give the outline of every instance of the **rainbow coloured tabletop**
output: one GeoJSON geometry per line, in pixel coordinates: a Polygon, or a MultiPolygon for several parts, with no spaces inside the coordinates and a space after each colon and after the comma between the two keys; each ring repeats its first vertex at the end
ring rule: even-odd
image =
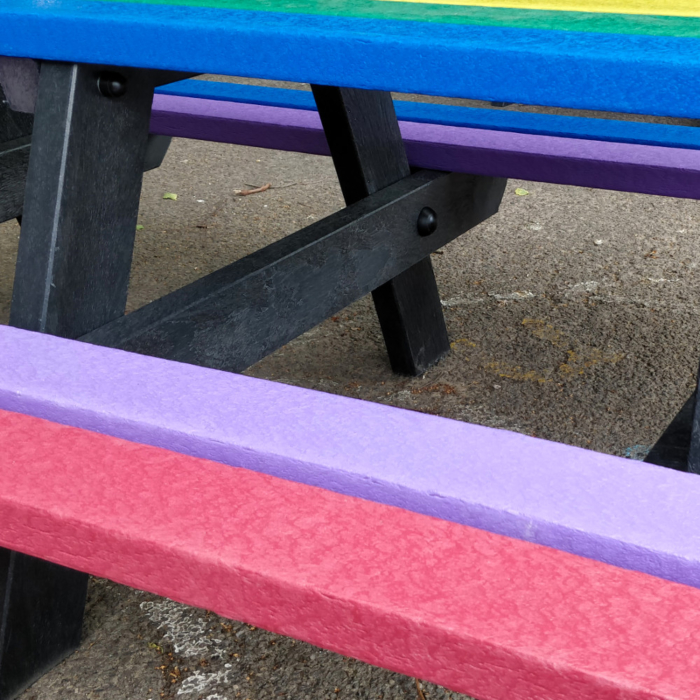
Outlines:
{"type": "Polygon", "coordinates": [[[677,116],[700,117],[700,2],[696,0],[413,0],[81,0],[1,0],[0,11],[0,55],[21,56],[260,77],[493,100],[677,116]]]}

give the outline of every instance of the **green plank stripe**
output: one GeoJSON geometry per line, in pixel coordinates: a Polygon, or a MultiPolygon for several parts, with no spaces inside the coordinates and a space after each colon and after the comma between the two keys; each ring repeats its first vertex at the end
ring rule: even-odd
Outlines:
{"type": "Polygon", "coordinates": [[[378,0],[117,0],[117,2],[127,3],[217,8],[232,10],[265,11],[287,13],[398,20],[481,26],[507,27],[529,29],[608,33],[631,35],[664,36],[695,38],[700,37],[700,18],[597,13],[564,11],[527,10],[428,4],[413,2],[385,2],[378,0]]]}
{"type": "Polygon", "coordinates": [[[476,6],[496,8],[516,8],[524,10],[542,10],[588,12],[613,14],[658,15],[689,17],[700,17],[700,9],[697,0],[403,0],[410,2],[459,5],[464,6],[476,6]]]}

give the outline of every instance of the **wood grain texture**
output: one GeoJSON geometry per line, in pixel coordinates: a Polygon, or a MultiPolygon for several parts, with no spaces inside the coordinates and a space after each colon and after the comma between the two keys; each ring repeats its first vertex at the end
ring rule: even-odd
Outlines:
{"type": "MultiPolygon", "coordinates": [[[[700,154],[695,150],[514,133],[419,123],[402,122],[400,126],[410,164],[414,167],[525,179],[598,188],[696,199],[700,198],[700,154]]],[[[154,101],[151,129],[154,133],[315,154],[330,155],[318,114],[304,110],[157,95],[154,101]]]]}
{"type": "Polygon", "coordinates": [[[697,476],[512,433],[242,376],[127,353],[0,326],[0,355],[5,369],[0,379],[0,407],[188,454],[254,470],[534,542],[700,588],[700,480],[697,476]]]}
{"type": "Polygon", "coordinates": [[[0,544],[199,607],[488,700],[695,700],[700,679],[700,652],[695,640],[700,619],[700,591],[541,547],[394,508],[271,477],[16,414],[0,412],[0,470],[4,485],[0,498],[0,544]]]}
{"type": "Polygon", "coordinates": [[[38,5],[31,0],[4,0],[0,10],[0,55],[29,57],[279,79],[358,88],[400,91],[523,103],[688,117],[696,116],[700,97],[700,40],[681,37],[556,31],[490,26],[424,22],[167,5],[66,0],[58,4],[38,5]]]}

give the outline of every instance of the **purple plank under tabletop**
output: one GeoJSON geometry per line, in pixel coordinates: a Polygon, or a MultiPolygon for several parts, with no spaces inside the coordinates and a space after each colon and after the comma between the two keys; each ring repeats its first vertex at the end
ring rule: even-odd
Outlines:
{"type": "MultiPolygon", "coordinates": [[[[678,197],[700,199],[700,151],[686,149],[518,133],[410,122],[399,122],[411,165],[430,169],[533,180],[554,183],[678,197]]],[[[155,95],[151,125],[152,133],[323,155],[330,155],[317,112],[306,110],[163,95],[155,95]]]]}

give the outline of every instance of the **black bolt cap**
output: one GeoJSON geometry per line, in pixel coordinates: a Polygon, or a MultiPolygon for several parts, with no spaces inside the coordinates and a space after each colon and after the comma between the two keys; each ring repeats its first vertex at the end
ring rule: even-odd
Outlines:
{"type": "Polygon", "coordinates": [[[438,220],[436,212],[431,207],[424,207],[419,214],[417,222],[417,229],[420,236],[428,236],[435,232],[438,226],[438,220]]]}
{"type": "Polygon", "coordinates": [[[126,92],[126,79],[121,75],[114,73],[101,73],[98,78],[98,91],[104,96],[110,98],[118,98],[123,96],[126,92]]]}

